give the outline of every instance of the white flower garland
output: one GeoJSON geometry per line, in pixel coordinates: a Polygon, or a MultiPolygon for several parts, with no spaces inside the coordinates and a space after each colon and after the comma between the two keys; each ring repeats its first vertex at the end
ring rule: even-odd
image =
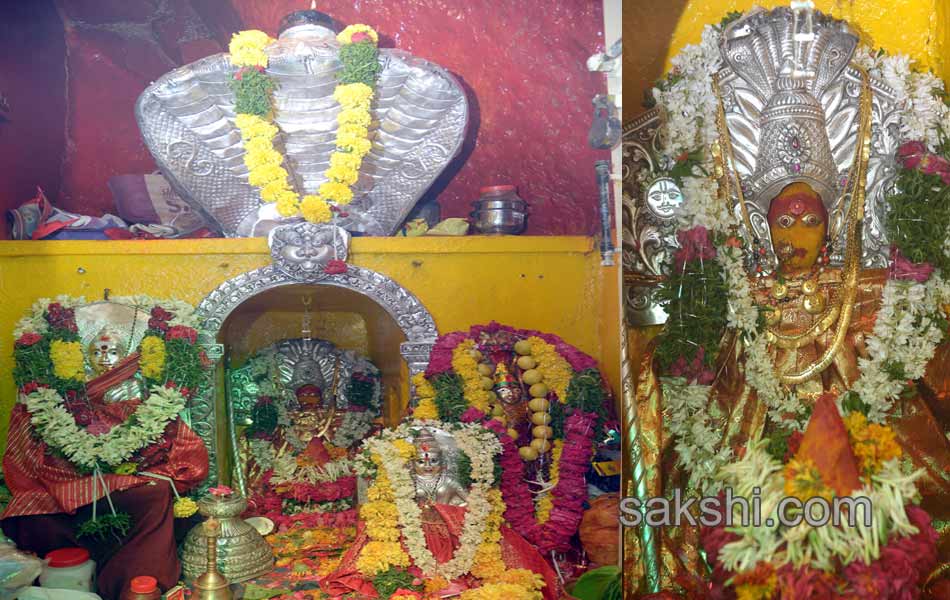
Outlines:
{"type": "MultiPolygon", "coordinates": [[[[884,363],[900,363],[908,379],[920,378],[943,336],[935,316],[950,299],[950,284],[936,271],[925,284],[890,279],[885,284],[880,312],[867,345],[871,359],[859,359],[860,375],[852,388],[870,408],[869,419],[881,423],[906,382],[890,379],[884,363]]],[[[703,31],[701,44],[685,46],[671,62],[673,76],[665,86],[653,90],[654,97],[665,112],[665,121],[658,134],[662,151],[661,164],[672,164],[677,156],[718,143],[716,124],[717,101],[712,86],[712,75],[723,66],[718,43],[721,28],[707,24],[703,31]]],[[[765,339],[756,328],[759,315],[740,250],[721,246],[716,253],[729,287],[727,326],[737,330],[745,349],[747,382],[767,407],[769,418],[799,430],[803,403],[781,385],[765,339]]],[[[874,77],[891,86],[900,102],[901,140],[922,140],[933,149],[940,143],[940,131],[950,132],[950,109],[941,99],[945,84],[931,73],[912,71],[913,60],[903,55],[887,55],[862,45],[855,51],[854,60],[874,77]]],[[[724,464],[725,456],[710,446],[711,435],[717,430],[716,416],[701,409],[708,405],[709,386],[687,386],[664,379],[661,386],[670,408],[670,430],[675,436],[681,464],[696,472],[690,476],[690,485],[708,490],[711,464],[724,464]]],[[[697,172],[683,179],[682,191],[684,199],[677,216],[680,230],[700,226],[728,237],[737,220],[720,198],[716,178],[697,172]]],[[[711,174],[714,168],[711,152],[703,152],[702,169],[711,174]]],[[[950,234],[945,248],[950,255],[950,234]]]]}
{"type": "Polygon", "coordinates": [[[356,442],[363,439],[368,432],[372,429],[374,420],[376,416],[372,411],[347,411],[344,416],[339,426],[335,432],[332,441],[333,445],[342,448],[348,448],[356,442]]]}
{"type": "Polygon", "coordinates": [[[501,453],[501,446],[494,434],[476,424],[449,424],[428,420],[419,425],[404,424],[394,430],[386,430],[379,435],[364,442],[364,450],[380,456],[391,485],[398,513],[398,520],[405,546],[414,564],[428,577],[440,576],[450,581],[469,573],[473,565],[478,547],[484,539],[486,524],[492,508],[487,495],[494,479],[494,457],[501,453]],[[410,474],[410,467],[391,443],[396,439],[404,439],[413,435],[412,430],[425,426],[445,430],[453,433],[457,448],[470,459],[472,484],[467,498],[466,511],[458,549],[450,561],[440,564],[427,546],[422,526],[421,509],[416,501],[415,487],[410,474]]]}
{"type": "Polygon", "coordinates": [[[849,495],[854,498],[868,497],[872,508],[871,527],[865,527],[863,511],[858,510],[856,526],[826,526],[814,527],[803,521],[793,528],[781,526],[778,511],[779,504],[786,496],[782,464],[767,453],[763,441],[751,446],[741,460],[724,467],[720,474],[723,484],[731,488],[736,497],[758,496],[761,500],[761,524],[742,525],[740,515],[735,513],[732,530],[741,539],[724,544],[718,557],[725,568],[736,573],[752,569],[761,561],[777,567],[788,562],[796,566],[809,565],[816,569],[832,570],[860,559],[867,564],[879,558],[881,549],[891,537],[917,534],[917,529],[908,520],[905,507],[918,499],[915,481],[923,474],[923,470],[905,474],[896,458],[886,462],[869,483],[849,495]],[[767,519],[772,519],[772,527],[765,524],[767,519]]]}
{"type": "Polygon", "coordinates": [[[102,435],[93,435],[77,425],[74,417],[64,406],[64,399],[54,389],[42,388],[19,398],[30,414],[32,423],[36,431],[46,444],[62,452],[67,459],[80,467],[91,470],[98,466],[114,467],[128,460],[136,452],[160,440],[168,423],[176,418],[185,407],[185,398],[175,389],[158,386],[153,386],[146,400],[141,403],[126,423],[112,428],[109,432],[102,435]]]}
{"type": "MultiPolygon", "coordinates": [[[[53,389],[41,388],[27,395],[20,394],[18,400],[26,406],[36,432],[45,443],[61,452],[71,462],[85,469],[93,469],[97,466],[115,467],[131,458],[135,453],[160,439],[168,423],[177,418],[186,406],[186,399],[175,389],[154,385],[148,398],[140,404],[126,422],[111,429],[108,433],[96,437],[77,425],[73,416],[65,407],[63,397],[53,389]]],[[[173,326],[180,325],[195,328],[198,324],[194,307],[184,302],[171,299],[158,299],[145,295],[111,297],[108,301],[139,309],[144,312],[143,325],[148,319],[148,312],[157,305],[173,314],[167,325],[173,326]]],[[[15,339],[27,333],[44,335],[50,330],[44,315],[49,305],[57,301],[64,308],[76,309],[88,303],[85,298],[60,295],[54,299],[40,298],[32,304],[29,314],[19,320],[14,330],[15,339]]]]}

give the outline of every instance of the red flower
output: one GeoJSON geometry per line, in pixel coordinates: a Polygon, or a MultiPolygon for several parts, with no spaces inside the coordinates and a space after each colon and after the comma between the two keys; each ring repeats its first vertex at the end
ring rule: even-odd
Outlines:
{"type": "Polygon", "coordinates": [[[156,306],[151,309],[150,314],[151,317],[161,321],[166,321],[170,320],[173,316],[173,314],[167,311],[160,306],[156,306]]]}
{"type": "Polygon", "coordinates": [[[486,417],[485,413],[474,407],[470,407],[460,416],[460,420],[464,423],[480,422],[486,417]]]}
{"type": "Polygon", "coordinates": [[[915,169],[920,164],[922,156],[928,151],[925,144],[919,141],[910,141],[903,144],[898,148],[897,153],[898,160],[906,169],[915,169]]]}
{"type": "Polygon", "coordinates": [[[677,377],[685,377],[688,383],[694,383],[702,385],[710,385],[715,378],[714,372],[706,367],[704,359],[705,353],[704,347],[700,346],[697,351],[696,355],[690,363],[687,363],[685,357],[681,356],[670,366],[670,375],[677,377]]]}
{"type": "Polygon", "coordinates": [[[787,441],[787,450],[783,458],[783,462],[788,462],[798,451],[804,436],[801,431],[794,431],[789,437],[787,441]]]}
{"type": "Polygon", "coordinates": [[[325,274],[332,275],[346,273],[348,269],[348,265],[345,261],[337,259],[330,259],[327,263],[323,270],[325,274]]]}
{"type": "Polygon", "coordinates": [[[51,303],[47,308],[45,317],[51,327],[64,329],[74,333],[78,332],[74,317],[74,310],[71,308],[67,309],[62,307],[61,303],[51,303]]]}
{"type": "Polygon", "coordinates": [[[913,263],[902,255],[896,246],[891,246],[891,265],[889,269],[889,278],[897,280],[911,280],[921,283],[926,282],[930,277],[935,267],[926,262],[918,263],[913,263]]]}
{"type": "Polygon", "coordinates": [[[785,564],[777,573],[777,592],[776,597],[800,600],[823,600],[840,597],[837,593],[837,582],[834,576],[828,573],[807,567],[796,569],[789,564],[785,564]]]}
{"type": "Polygon", "coordinates": [[[232,488],[226,486],[220,485],[215,487],[209,488],[208,492],[215,496],[222,497],[226,496],[230,496],[233,492],[232,488]]]}
{"type": "Polygon", "coordinates": [[[164,332],[168,330],[168,325],[165,321],[154,318],[150,318],[148,321],[148,325],[149,329],[157,330],[164,332]]]}
{"type": "Polygon", "coordinates": [[[675,264],[677,269],[681,269],[684,263],[697,260],[710,260],[716,257],[716,251],[709,237],[709,231],[704,227],[698,226],[688,230],[677,232],[677,239],[681,247],[674,255],[675,264]]]}
{"type": "Polygon", "coordinates": [[[25,395],[29,394],[39,389],[39,384],[35,381],[31,381],[26,383],[20,388],[20,392],[25,395]]]}
{"type": "Polygon", "coordinates": [[[42,339],[42,336],[36,333],[25,333],[16,340],[16,345],[23,347],[30,346],[38,342],[42,339]]]}
{"type": "Polygon", "coordinates": [[[165,336],[167,340],[178,339],[183,339],[188,341],[189,343],[194,344],[197,338],[197,331],[190,327],[179,325],[168,328],[165,336]]]}
{"type": "Polygon", "coordinates": [[[208,368],[212,366],[212,362],[209,358],[204,350],[199,351],[199,359],[201,364],[204,368],[208,368]]]}
{"type": "Polygon", "coordinates": [[[367,40],[371,40],[370,36],[365,32],[357,32],[351,35],[351,43],[358,43],[367,40]]]}
{"type": "Polygon", "coordinates": [[[941,175],[950,172],[950,161],[943,157],[933,154],[926,154],[921,160],[921,172],[930,175],[941,175]]]}

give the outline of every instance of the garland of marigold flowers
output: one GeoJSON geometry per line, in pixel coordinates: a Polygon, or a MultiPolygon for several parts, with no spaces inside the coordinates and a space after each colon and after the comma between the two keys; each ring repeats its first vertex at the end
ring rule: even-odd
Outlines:
{"type": "Polygon", "coordinates": [[[273,120],[272,92],[276,86],[266,73],[269,59],[264,49],[274,41],[265,33],[255,29],[234,34],[229,46],[231,63],[237,67],[232,83],[236,98],[236,125],[241,133],[245,151],[244,162],[249,170],[248,183],[258,188],[263,202],[275,202],[278,213],[286,217],[301,215],[308,221],[318,223],[327,222],[353,199],[352,185],[356,183],[363,160],[373,146],[369,139],[370,111],[379,70],[377,32],[365,25],[350,25],[336,36],[341,44],[339,82],[333,95],[342,108],[337,116],[338,125],[335,150],[330,154],[330,165],[325,174],[328,180],[319,187],[318,194],[299,195],[292,189],[288,172],[282,165],[286,160],[275,147],[273,141],[279,131],[273,120]]]}

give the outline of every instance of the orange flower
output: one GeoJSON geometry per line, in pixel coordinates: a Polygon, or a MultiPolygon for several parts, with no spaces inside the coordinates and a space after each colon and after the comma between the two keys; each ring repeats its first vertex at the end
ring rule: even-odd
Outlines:
{"type": "Polygon", "coordinates": [[[821,497],[831,501],[834,492],[823,483],[821,474],[813,461],[809,459],[793,459],[785,467],[784,473],[785,483],[784,489],[787,496],[806,501],[814,497],[821,497]]]}
{"type": "Polygon", "coordinates": [[[776,587],[777,579],[774,569],[771,564],[764,562],[758,562],[754,569],[740,573],[733,580],[738,600],[769,600],[772,596],[776,587]]]}
{"type": "Polygon", "coordinates": [[[845,418],[845,424],[848,430],[850,440],[862,474],[865,478],[869,478],[880,470],[885,462],[902,456],[902,450],[896,439],[894,431],[889,427],[874,423],[869,423],[864,415],[859,412],[853,412],[845,418]]]}

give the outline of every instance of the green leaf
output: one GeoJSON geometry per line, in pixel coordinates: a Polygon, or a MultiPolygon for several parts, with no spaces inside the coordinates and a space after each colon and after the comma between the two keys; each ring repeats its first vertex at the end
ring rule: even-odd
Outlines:
{"type": "Polygon", "coordinates": [[[126,537],[132,526],[132,521],[131,517],[128,513],[118,512],[119,513],[109,514],[99,516],[95,519],[90,519],[80,524],[77,530],[78,537],[87,537],[96,539],[100,542],[105,542],[111,535],[121,541],[126,537]]]}
{"type": "Polygon", "coordinates": [[[453,422],[459,420],[461,416],[468,408],[467,402],[464,397],[464,389],[461,377],[456,374],[443,373],[438,375],[431,381],[436,392],[435,401],[439,414],[440,420],[453,422]]]}
{"type": "Polygon", "coordinates": [[[585,572],[577,581],[571,591],[571,595],[579,600],[620,600],[621,592],[622,572],[616,565],[609,565],[585,572]]]}

